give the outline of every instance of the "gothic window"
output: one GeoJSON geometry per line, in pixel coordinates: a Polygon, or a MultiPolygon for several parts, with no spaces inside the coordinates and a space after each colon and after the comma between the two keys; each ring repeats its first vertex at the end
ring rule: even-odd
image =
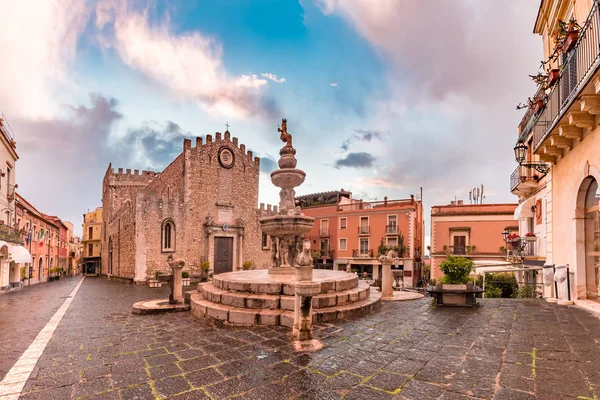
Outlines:
{"type": "Polygon", "coordinates": [[[162,226],[161,243],[162,252],[171,252],[175,251],[175,226],[173,220],[168,219],[163,222],[162,226]]]}

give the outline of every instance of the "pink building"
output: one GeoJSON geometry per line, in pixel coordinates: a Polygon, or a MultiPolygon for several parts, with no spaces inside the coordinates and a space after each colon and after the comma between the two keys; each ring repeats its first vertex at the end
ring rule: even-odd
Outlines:
{"type": "Polygon", "coordinates": [[[505,229],[510,233],[518,232],[518,224],[514,220],[514,214],[517,204],[465,204],[460,200],[449,205],[441,206],[433,206],[431,212],[431,278],[438,279],[443,275],[439,268],[440,263],[445,259],[447,254],[452,254],[470,258],[478,265],[486,265],[506,262],[506,246],[502,234],[505,229]]]}

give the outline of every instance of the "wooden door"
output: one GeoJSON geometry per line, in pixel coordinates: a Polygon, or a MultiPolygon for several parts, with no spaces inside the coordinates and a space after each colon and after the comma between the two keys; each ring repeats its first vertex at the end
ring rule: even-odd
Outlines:
{"type": "Polygon", "coordinates": [[[457,255],[462,255],[466,253],[466,237],[464,236],[454,236],[454,254],[457,255]]]}
{"type": "Polygon", "coordinates": [[[233,237],[215,237],[214,248],[214,274],[218,274],[227,272],[231,272],[233,269],[233,237]]]}

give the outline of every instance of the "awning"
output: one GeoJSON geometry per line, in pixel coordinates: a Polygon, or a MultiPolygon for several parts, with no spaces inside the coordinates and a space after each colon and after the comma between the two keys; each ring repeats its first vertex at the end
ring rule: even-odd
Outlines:
{"type": "Polygon", "coordinates": [[[31,263],[32,259],[31,255],[27,249],[21,245],[10,244],[9,242],[8,246],[10,261],[17,263],[31,263]]]}
{"type": "Polygon", "coordinates": [[[514,220],[525,220],[530,217],[534,217],[534,212],[530,209],[535,203],[535,196],[532,196],[517,206],[514,213],[514,220]]]}

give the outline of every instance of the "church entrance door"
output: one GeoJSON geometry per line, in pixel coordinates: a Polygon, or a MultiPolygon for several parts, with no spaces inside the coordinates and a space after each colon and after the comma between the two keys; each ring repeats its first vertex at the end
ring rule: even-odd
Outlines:
{"type": "Polygon", "coordinates": [[[215,237],[214,248],[214,274],[218,274],[227,272],[231,272],[233,269],[233,237],[215,237]]]}

